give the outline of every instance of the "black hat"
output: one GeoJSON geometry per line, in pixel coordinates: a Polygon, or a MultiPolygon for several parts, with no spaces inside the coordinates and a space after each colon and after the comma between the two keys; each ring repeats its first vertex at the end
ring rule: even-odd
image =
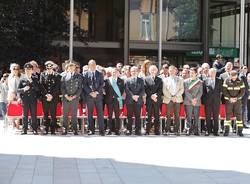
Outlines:
{"type": "Polygon", "coordinates": [[[46,68],[50,68],[54,67],[54,62],[50,61],[46,61],[48,62],[45,62],[45,66],[46,68]]]}
{"type": "Polygon", "coordinates": [[[24,69],[33,69],[33,68],[32,64],[28,63],[27,62],[24,66],[24,69]]]}

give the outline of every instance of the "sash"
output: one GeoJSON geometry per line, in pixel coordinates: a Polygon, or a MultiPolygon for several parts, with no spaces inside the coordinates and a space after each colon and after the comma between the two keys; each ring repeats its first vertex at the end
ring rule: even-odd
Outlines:
{"type": "Polygon", "coordinates": [[[197,80],[193,80],[189,83],[188,87],[188,90],[191,90],[200,83],[200,79],[195,79],[197,80]]]}
{"type": "Polygon", "coordinates": [[[118,99],[120,109],[123,108],[123,104],[122,97],[120,90],[117,84],[113,78],[111,76],[109,79],[111,83],[111,85],[118,97],[117,99],[118,99]]]}

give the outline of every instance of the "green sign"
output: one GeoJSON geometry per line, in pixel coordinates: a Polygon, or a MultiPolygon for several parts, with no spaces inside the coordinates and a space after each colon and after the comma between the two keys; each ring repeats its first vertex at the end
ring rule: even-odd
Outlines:
{"type": "MultiPolygon", "coordinates": [[[[218,54],[220,54],[224,56],[225,57],[235,58],[239,57],[239,49],[235,48],[219,48],[211,47],[213,48],[209,48],[209,55],[210,57],[214,57],[218,54]]],[[[203,55],[203,51],[189,51],[191,52],[186,52],[186,56],[197,57],[202,57],[203,55]]]]}

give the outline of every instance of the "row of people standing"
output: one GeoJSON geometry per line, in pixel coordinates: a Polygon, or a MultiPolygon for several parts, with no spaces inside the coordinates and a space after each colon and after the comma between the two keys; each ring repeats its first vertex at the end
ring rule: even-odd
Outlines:
{"type": "MultiPolygon", "coordinates": [[[[114,110],[115,114],[115,132],[118,136],[121,130],[119,117],[120,109],[126,104],[128,111],[128,121],[126,135],[132,135],[133,114],[135,114],[135,134],[141,135],[141,107],[145,102],[147,111],[146,134],[149,134],[152,126],[152,121],[154,118],[154,126],[155,134],[160,134],[159,127],[159,115],[162,104],[166,104],[168,109],[167,114],[166,132],[170,133],[171,118],[170,114],[173,108],[174,114],[174,133],[179,135],[179,118],[180,104],[184,102],[187,119],[187,135],[194,134],[199,136],[199,108],[201,104],[202,98],[204,99],[206,114],[207,136],[211,133],[218,136],[218,124],[220,97],[222,92],[228,95],[229,101],[229,106],[226,104],[226,110],[229,114],[227,107],[235,105],[235,100],[238,102],[243,92],[243,85],[235,92],[240,96],[233,100],[236,94],[231,95],[231,88],[222,90],[222,80],[216,77],[216,69],[209,69],[209,76],[200,75],[196,68],[188,68],[182,71],[183,76],[177,76],[178,70],[175,66],[170,66],[164,65],[162,74],[158,76],[158,70],[156,66],[151,65],[146,73],[141,77],[137,77],[141,75],[137,66],[129,68],[131,76],[125,74],[122,77],[118,68],[112,68],[110,77],[105,77],[101,72],[96,69],[96,62],[90,59],[87,70],[81,75],[77,70],[78,65],[72,62],[67,64],[67,70],[61,74],[54,71],[54,62],[45,62],[46,70],[41,75],[35,72],[32,63],[28,63],[24,66],[25,70],[25,75],[20,78],[16,96],[21,96],[24,112],[24,116],[23,120],[24,126],[23,134],[27,134],[28,116],[28,111],[31,110],[33,132],[37,135],[37,127],[35,114],[36,108],[36,99],[39,98],[43,101],[44,118],[46,129],[46,134],[51,128],[51,133],[55,135],[56,119],[56,106],[59,101],[59,95],[62,94],[64,136],[68,133],[68,119],[70,110],[71,121],[74,132],[77,136],[77,106],[80,98],[84,99],[87,105],[88,115],[88,134],[91,135],[95,133],[95,128],[92,113],[96,106],[97,115],[97,119],[100,135],[105,135],[105,129],[103,115],[103,102],[107,103],[108,111],[108,134],[112,134],[112,115],[114,110]],[[184,72],[188,71],[189,77],[185,77],[184,72]],[[213,124],[211,120],[211,114],[213,118],[213,124]],[[49,119],[49,114],[51,117],[51,122],[49,119]],[[194,121],[192,120],[194,115],[194,121]]],[[[237,124],[242,127],[241,119],[237,117],[237,124]]],[[[239,135],[243,135],[240,127],[239,135]]],[[[236,83],[241,85],[241,79],[236,83]]],[[[227,133],[227,129],[225,129],[225,136],[227,133]]],[[[229,84],[225,83],[224,87],[229,84]]],[[[225,121],[226,126],[228,121],[225,121]]]]}

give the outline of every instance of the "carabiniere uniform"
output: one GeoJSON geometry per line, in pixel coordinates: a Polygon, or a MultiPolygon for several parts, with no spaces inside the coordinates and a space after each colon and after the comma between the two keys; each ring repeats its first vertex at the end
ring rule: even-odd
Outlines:
{"type": "Polygon", "coordinates": [[[243,131],[242,112],[242,104],[241,100],[245,92],[245,87],[243,81],[237,78],[234,82],[231,78],[227,78],[224,82],[223,87],[223,91],[224,97],[226,101],[225,105],[226,115],[226,119],[224,123],[225,129],[225,131],[224,136],[228,136],[230,128],[231,122],[231,115],[233,112],[236,117],[236,125],[238,130],[238,134],[239,136],[243,136],[242,131],[243,131]],[[230,98],[237,98],[237,101],[233,103],[230,102],[230,98]]]}
{"type": "Polygon", "coordinates": [[[50,126],[51,134],[55,134],[56,122],[57,121],[56,117],[56,113],[57,105],[59,101],[60,89],[60,83],[61,78],[59,74],[55,72],[54,72],[50,74],[46,71],[42,73],[40,77],[40,84],[41,88],[42,100],[44,116],[44,122],[46,134],[48,134],[49,128],[50,126]],[[49,94],[53,97],[51,101],[48,101],[46,95],[49,94]],[[49,119],[49,113],[51,117],[51,122],[49,119]]]}

